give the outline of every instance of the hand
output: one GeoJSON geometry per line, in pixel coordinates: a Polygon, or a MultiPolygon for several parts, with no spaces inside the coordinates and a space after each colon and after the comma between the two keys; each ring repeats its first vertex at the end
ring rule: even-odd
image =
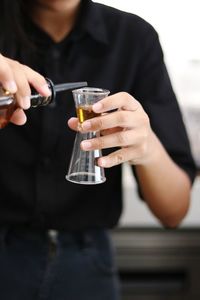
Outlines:
{"type": "MultiPolygon", "coordinates": [[[[121,92],[108,97],[107,97],[93,105],[93,111],[102,114],[101,116],[93,118],[82,123],[82,127],[83,131],[100,131],[102,136],[97,138],[81,142],[81,148],[86,151],[97,149],[102,149],[114,147],[120,147],[122,148],[106,156],[99,158],[98,165],[104,167],[111,167],[127,161],[134,165],[145,164],[152,159],[155,152],[153,149],[156,144],[156,139],[151,129],[149,119],[142,107],[140,103],[127,93],[121,92]],[[116,110],[113,112],[108,112],[112,110],[116,110]]],[[[76,130],[77,128],[78,122],[77,118],[71,118],[68,122],[69,128],[76,130]]]]}
{"type": "Polygon", "coordinates": [[[15,94],[15,100],[16,98],[18,108],[16,110],[13,115],[10,121],[18,125],[23,125],[26,121],[26,116],[23,110],[30,108],[30,98],[31,92],[30,85],[34,87],[36,91],[38,91],[41,95],[45,96],[49,96],[51,92],[50,91],[46,82],[45,78],[30,68],[14,60],[12,60],[0,54],[0,82],[4,89],[13,94],[15,94]]]}

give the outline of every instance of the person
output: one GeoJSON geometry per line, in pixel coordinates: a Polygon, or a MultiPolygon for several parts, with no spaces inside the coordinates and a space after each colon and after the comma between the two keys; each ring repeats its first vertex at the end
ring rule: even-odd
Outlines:
{"type": "Polygon", "coordinates": [[[117,226],[122,210],[122,163],[127,162],[131,165],[138,184],[138,192],[153,213],[165,227],[176,228],[188,211],[191,189],[195,174],[195,168],[179,107],[168,76],[158,35],[152,26],[138,16],[86,0],[28,0],[1,0],[0,5],[1,16],[0,37],[0,81],[4,89],[15,95],[18,105],[9,125],[0,131],[0,184],[1,188],[0,217],[0,298],[5,300],[30,299],[110,300],[119,299],[120,295],[117,272],[113,254],[114,249],[110,240],[110,230],[117,226]],[[77,81],[87,81],[89,86],[109,89],[111,94],[93,106],[93,111],[102,115],[86,121],[81,125],[84,131],[101,131],[101,137],[82,142],[81,146],[83,150],[102,149],[104,155],[98,159],[98,165],[104,167],[107,179],[104,184],[89,186],[73,184],[65,180],[77,126],[74,103],[71,92],[58,93],[54,104],[36,109],[30,108],[30,95],[33,88],[44,97],[50,94],[45,77],[51,78],[54,83],[77,81]]]}

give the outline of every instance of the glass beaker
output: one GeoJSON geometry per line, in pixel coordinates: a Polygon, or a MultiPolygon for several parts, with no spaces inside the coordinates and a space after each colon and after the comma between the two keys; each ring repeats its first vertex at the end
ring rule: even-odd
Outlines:
{"type": "MultiPolygon", "coordinates": [[[[103,153],[99,149],[87,151],[83,151],[80,146],[80,143],[84,140],[91,139],[99,136],[101,134],[98,132],[90,132],[84,133],[80,131],[77,131],[74,143],[73,150],[69,167],[68,172],[66,179],[71,182],[81,184],[99,184],[105,182],[106,179],[103,168],[97,165],[97,158],[101,157],[103,153]]],[[[99,88],[87,87],[82,88],[78,89],[72,91],[75,103],[77,116],[79,121],[79,125],[81,129],[81,125],[85,120],[90,119],[99,115],[92,110],[92,105],[102,99],[109,95],[110,92],[107,90],[99,88]]]]}

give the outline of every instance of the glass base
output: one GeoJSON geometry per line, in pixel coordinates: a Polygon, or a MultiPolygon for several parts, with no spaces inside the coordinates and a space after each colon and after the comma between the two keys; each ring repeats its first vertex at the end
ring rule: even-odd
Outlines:
{"type": "Polygon", "coordinates": [[[88,185],[92,185],[104,183],[106,181],[106,177],[100,177],[100,178],[94,173],[80,172],[78,173],[71,173],[70,175],[66,175],[66,179],[71,182],[78,184],[88,185]]]}

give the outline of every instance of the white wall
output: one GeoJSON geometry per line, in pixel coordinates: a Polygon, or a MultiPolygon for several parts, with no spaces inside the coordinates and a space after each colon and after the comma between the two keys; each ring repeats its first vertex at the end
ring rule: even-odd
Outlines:
{"type": "MultiPolygon", "coordinates": [[[[200,111],[200,8],[200,0],[106,0],[98,0],[97,2],[118,8],[119,9],[139,15],[152,24],[159,34],[160,40],[164,51],[165,59],[172,82],[175,91],[183,113],[192,144],[195,142],[195,149],[193,149],[196,159],[200,159],[200,119],[196,118],[191,120],[191,115],[187,112],[191,110],[200,111]],[[193,126],[195,120],[195,132],[193,126]]],[[[160,225],[147,208],[146,205],[139,200],[136,193],[136,187],[128,167],[124,167],[124,212],[121,219],[121,225],[131,226],[136,225],[145,226],[147,225],[156,226],[160,225]]],[[[183,226],[200,226],[200,178],[196,178],[192,194],[192,200],[190,210],[182,225],[183,226]]]]}
{"type": "Polygon", "coordinates": [[[111,6],[129,12],[137,14],[152,24],[159,34],[161,43],[165,54],[165,60],[176,92],[180,102],[199,106],[200,84],[200,4],[199,0],[123,0],[98,0],[97,2],[111,6]]]}

